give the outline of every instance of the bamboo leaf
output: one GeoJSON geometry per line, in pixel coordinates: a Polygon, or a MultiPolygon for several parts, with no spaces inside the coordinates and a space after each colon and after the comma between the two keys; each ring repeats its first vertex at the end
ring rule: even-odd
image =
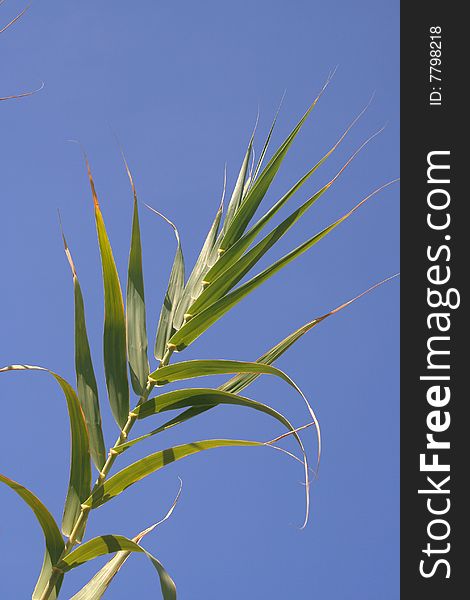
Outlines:
{"type": "MultiPolygon", "coordinates": [[[[69,571],[97,557],[112,553],[123,551],[140,553],[144,553],[147,556],[159,575],[162,592],[164,600],[176,600],[176,587],[173,581],[159,561],[137,543],[130,539],[120,535],[104,535],[92,539],[74,550],[64,557],[62,561],[58,564],[58,568],[65,572],[69,571]]],[[[88,600],[90,596],[83,596],[88,600]]]]}
{"type": "MultiPolygon", "coordinates": [[[[108,588],[113,579],[131,554],[129,551],[120,551],[102,568],[98,571],[90,581],[76,594],[70,600],[100,600],[108,588]]],[[[150,527],[145,529],[131,540],[139,545],[143,537],[150,533],[157,527],[170,518],[175,508],[181,494],[182,488],[182,482],[180,478],[180,485],[179,490],[170,508],[162,519],[158,522],[150,527]]],[[[168,588],[171,589],[171,584],[168,588]]]]}
{"type": "MultiPolygon", "coordinates": [[[[156,370],[150,377],[158,385],[164,385],[171,382],[211,375],[234,373],[246,373],[269,374],[274,375],[284,380],[300,394],[315,425],[318,445],[318,466],[321,453],[321,433],[318,420],[310,404],[304,394],[291,378],[282,371],[265,364],[239,361],[217,360],[193,360],[166,366],[156,370]]],[[[232,403],[251,407],[265,412],[273,409],[247,399],[230,395],[226,396],[218,390],[196,388],[176,391],[161,395],[138,406],[133,412],[139,419],[150,410],[150,414],[178,408],[200,408],[206,403],[232,403]]],[[[142,436],[139,440],[157,434],[162,430],[158,428],[146,436],[142,436]]],[[[306,456],[299,438],[297,440],[304,454],[306,471],[308,471],[306,456]]],[[[275,412],[267,413],[275,418],[284,417],[275,412]]],[[[287,428],[292,427],[287,421],[280,420],[287,428]]],[[[126,448],[134,443],[128,442],[121,447],[126,448]]],[[[119,451],[119,447],[115,449],[119,451]]]]}
{"type": "MultiPolygon", "coordinates": [[[[310,321],[293,332],[257,359],[258,363],[271,364],[281,356],[304,335],[327,318],[337,313],[380,286],[398,277],[398,275],[394,275],[375,284],[360,294],[325,314],[310,321]]],[[[254,381],[255,381],[260,374],[238,374],[222,385],[218,389],[234,393],[239,393],[254,381]]]]}
{"type": "MultiPolygon", "coordinates": [[[[188,321],[201,312],[212,305],[229,291],[255,266],[268,250],[274,246],[277,241],[282,237],[321,196],[330,187],[331,182],[323,187],[320,191],[315,194],[281,223],[247,253],[233,261],[231,266],[221,273],[217,279],[207,286],[197,300],[189,307],[187,317],[188,321]]],[[[228,255],[232,249],[236,248],[237,243],[227,251],[228,255]]]]}
{"type": "Polygon", "coordinates": [[[104,293],[104,329],[103,342],[105,374],[109,400],[113,416],[121,429],[126,423],[129,411],[129,389],[127,373],[126,330],[123,299],[118,275],[112,251],[99,204],[89,164],[86,159],[87,170],[93,198],[95,216],[102,266],[104,293]]]}
{"type": "Polygon", "coordinates": [[[152,435],[155,435],[177,425],[179,425],[215,407],[211,405],[209,406],[192,407],[184,411],[175,417],[166,422],[161,426],[151,432],[152,435]]]}
{"type": "Polygon", "coordinates": [[[163,215],[154,209],[147,205],[147,207],[162,218],[173,228],[177,242],[177,247],[175,256],[169,279],[168,287],[165,296],[160,315],[157,331],[154,354],[158,360],[162,360],[166,350],[168,341],[173,332],[173,318],[179,301],[180,301],[184,288],[185,271],[184,260],[179,234],[175,225],[163,215]]]}
{"type": "Polygon", "coordinates": [[[158,386],[166,385],[168,383],[199,377],[222,374],[245,373],[250,373],[269,374],[274,375],[282,379],[297,390],[298,388],[291,378],[282,371],[274,367],[253,362],[229,360],[191,360],[168,365],[158,369],[150,374],[150,379],[158,386]]]}
{"type": "Polygon", "coordinates": [[[209,268],[209,260],[215,245],[223,211],[223,196],[222,200],[195,265],[187,282],[182,293],[173,317],[173,326],[176,330],[180,328],[183,323],[185,314],[189,306],[198,296],[202,290],[202,281],[209,268]]]}
{"type": "MultiPolygon", "coordinates": [[[[41,501],[29,490],[15,481],[1,474],[0,475],[0,482],[6,485],[22,498],[34,513],[40,525],[44,535],[46,546],[43,564],[39,578],[32,596],[33,600],[39,600],[52,572],[52,565],[56,564],[64,549],[64,542],[59,529],[53,517],[41,501]]],[[[56,600],[63,578],[61,576],[55,587],[55,591],[50,597],[56,600]]]]}
{"type": "MultiPolygon", "coordinates": [[[[306,498],[306,513],[304,527],[308,519],[309,507],[309,479],[308,475],[309,469],[307,455],[303,443],[296,430],[285,416],[268,405],[237,395],[210,388],[190,388],[170,392],[151,399],[136,407],[133,412],[139,420],[164,412],[188,407],[207,410],[221,404],[226,405],[235,405],[253,409],[268,415],[275,419],[285,427],[289,433],[293,434],[302,454],[302,463],[304,467],[306,498]]],[[[139,442],[152,436],[161,431],[158,429],[114,448],[115,452],[120,453],[139,442]]],[[[318,432],[318,424],[316,423],[318,432]]]]}
{"type": "MultiPolygon", "coordinates": [[[[221,255],[219,259],[204,276],[204,285],[207,286],[211,283],[230,267],[235,264],[255,239],[259,233],[296,192],[300,189],[334,152],[345,138],[367,109],[369,105],[367,105],[350,124],[337,141],[323,157],[282,196],[271,208],[253,227],[225,252],[221,255]]],[[[303,205],[305,208],[302,213],[310,207],[312,203],[319,199],[324,192],[326,192],[368,142],[369,143],[378,133],[372,136],[363,144],[359,148],[331,180],[323,187],[309,200],[303,205]]]]}
{"type": "MultiPolygon", "coordinates": [[[[271,364],[283,354],[307,332],[327,318],[335,314],[341,310],[349,306],[354,302],[383,284],[396,278],[398,274],[380,281],[372,286],[357,296],[325,314],[312,320],[301,327],[282,340],[260,357],[255,362],[266,364],[271,364]]],[[[151,432],[152,435],[162,432],[170,428],[183,423],[215,407],[212,406],[194,406],[184,411],[178,415],[151,432]]],[[[219,390],[238,394],[260,376],[260,373],[241,373],[236,375],[222,385],[218,387],[219,390]]]]}
{"type": "Polygon", "coordinates": [[[91,355],[87,332],[83,297],[75,266],[63,232],[62,233],[65,252],[73,275],[75,322],[75,362],[78,398],[84,414],[89,436],[90,452],[96,468],[100,471],[106,459],[106,452],[102,429],[97,385],[91,355]]]}
{"type": "Polygon", "coordinates": [[[169,342],[179,351],[183,350],[226,313],[251,292],[279,271],[314,245],[349,217],[370,198],[396,181],[395,180],[382,186],[370,194],[342,217],[265,269],[260,273],[245,283],[217,301],[185,323],[183,327],[173,335],[169,342]]]}
{"type": "Polygon", "coordinates": [[[222,238],[223,238],[237,211],[242,201],[243,193],[252,151],[254,132],[251,137],[235,184],[235,185],[228,207],[221,233],[222,238]]]}
{"type": "MultiPolygon", "coordinates": [[[[69,535],[81,511],[81,504],[89,495],[91,487],[91,468],[88,435],[84,416],[76,393],[67,381],[55,373],[42,367],[26,365],[11,365],[0,370],[0,372],[23,370],[37,370],[47,372],[54,377],[61,388],[66,399],[70,422],[71,440],[71,457],[70,476],[62,523],[62,530],[65,535],[69,535]]],[[[80,541],[81,535],[76,538],[80,541]]]]}
{"type": "Polygon", "coordinates": [[[323,92],[326,88],[330,80],[328,79],[321,91],[309,107],[300,120],[275,153],[265,168],[255,180],[252,185],[232,221],[226,231],[220,246],[220,251],[225,251],[240,238],[264,197],[280,167],[291,145],[311,112],[316,105],[323,92]]]}
{"type": "Polygon", "coordinates": [[[134,392],[140,397],[143,393],[146,386],[149,372],[147,331],[143,272],[142,265],[142,250],[137,196],[133,178],[126,161],[123,156],[126,169],[131,185],[134,199],[131,244],[128,267],[128,275],[126,300],[126,316],[128,357],[131,377],[131,382],[134,392]]]}
{"type": "Polygon", "coordinates": [[[271,125],[260,155],[259,159],[255,168],[253,174],[250,178],[253,182],[257,178],[267,152],[275,127],[281,108],[283,102],[286,94],[286,90],[282,97],[278,107],[271,125]]]}
{"type": "MultiPolygon", "coordinates": [[[[133,412],[139,420],[147,418],[156,414],[178,409],[192,407],[196,408],[201,407],[214,407],[221,404],[228,405],[236,405],[250,408],[266,414],[276,419],[290,431],[294,431],[294,428],[288,420],[280,413],[269,406],[259,402],[227,392],[216,389],[208,388],[188,388],[180,390],[175,390],[158,396],[147,401],[135,408],[133,412]]],[[[142,440],[152,436],[155,432],[150,433],[124,443],[114,448],[116,452],[120,453],[142,440]]]]}
{"type": "Polygon", "coordinates": [[[176,446],[159,451],[135,462],[117,473],[111,477],[98,487],[83,504],[88,507],[93,508],[97,508],[118,495],[130,486],[149,475],[171,463],[179,460],[188,456],[208,449],[231,446],[264,446],[262,442],[242,440],[219,440],[205,440],[187,444],[176,446]]]}

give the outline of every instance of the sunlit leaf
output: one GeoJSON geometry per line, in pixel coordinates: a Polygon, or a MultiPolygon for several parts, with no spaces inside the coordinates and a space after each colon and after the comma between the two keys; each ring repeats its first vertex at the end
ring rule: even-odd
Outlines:
{"type": "MultiPolygon", "coordinates": [[[[0,475],[0,482],[4,483],[19,495],[33,511],[40,525],[44,535],[46,546],[44,559],[41,573],[32,597],[33,600],[38,600],[41,596],[47,584],[52,573],[52,566],[57,563],[64,549],[65,545],[58,527],[53,517],[41,501],[29,490],[15,481],[1,474],[0,475]]],[[[60,589],[63,577],[61,576],[55,586],[55,590],[50,597],[55,600],[60,589]]]]}
{"type": "Polygon", "coordinates": [[[251,279],[225,296],[221,298],[187,322],[181,329],[172,336],[169,343],[173,344],[177,351],[181,351],[190,344],[234,306],[255,289],[284,267],[309,249],[349,217],[370,198],[396,180],[394,180],[371,193],[347,213],[339,219],[268,267],[251,279]]]}
{"type": "Polygon", "coordinates": [[[75,361],[77,385],[77,395],[83,410],[88,431],[91,456],[98,470],[100,471],[106,459],[106,452],[102,429],[97,385],[91,355],[87,332],[83,297],[75,266],[64,235],[62,232],[65,251],[73,275],[75,318],[75,361]]]}
{"type": "Polygon", "coordinates": [[[222,239],[231,223],[242,201],[243,193],[252,151],[254,132],[251,137],[239,172],[231,198],[227,208],[227,211],[221,233],[222,239]]]}
{"type": "MultiPolygon", "coordinates": [[[[147,556],[159,575],[162,592],[164,600],[176,600],[176,587],[173,581],[159,561],[137,543],[130,539],[120,535],[105,535],[94,538],[67,554],[57,566],[64,572],[69,571],[95,558],[108,554],[122,551],[142,553],[147,556]]],[[[83,598],[88,600],[89,596],[83,596],[83,598]]]]}
{"type": "Polygon", "coordinates": [[[148,456],[128,466],[111,477],[98,487],[84,503],[84,507],[97,508],[118,495],[127,488],[140,480],[171,463],[179,460],[188,456],[208,449],[229,446],[264,446],[262,442],[242,440],[205,440],[187,444],[176,446],[159,451],[148,456]]]}
{"type": "Polygon", "coordinates": [[[127,421],[129,410],[129,389],[127,373],[126,327],[122,294],[118,274],[97,196],[94,183],[89,165],[87,160],[87,170],[93,197],[95,216],[102,266],[104,293],[104,330],[103,341],[105,376],[110,404],[113,415],[118,425],[122,428],[127,421]]]}
{"type": "Polygon", "coordinates": [[[220,245],[220,250],[225,251],[240,238],[264,197],[280,167],[291,145],[328,84],[329,79],[318,96],[315,99],[295,127],[280,146],[266,166],[253,183],[237,212],[226,231],[220,245]]]}
{"type": "MultiPolygon", "coordinates": [[[[366,106],[352,122],[337,141],[323,157],[284,194],[251,228],[226,251],[221,255],[219,259],[204,276],[204,283],[206,286],[211,283],[230,267],[235,264],[255,239],[260,232],[288,201],[310,178],[315,173],[339,146],[350,131],[364,113],[368,106],[366,106]]],[[[375,135],[362,144],[359,148],[331,180],[324,186],[311,198],[302,205],[304,208],[299,217],[317,200],[328,190],[361,150],[375,135]]]]}
{"type": "MultiPolygon", "coordinates": [[[[388,278],[372,286],[360,294],[325,314],[310,321],[293,332],[257,359],[256,363],[271,364],[281,356],[304,335],[327,318],[337,313],[380,286],[398,277],[398,274],[388,278]]],[[[235,393],[239,393],[259,377],[259,374],[238,374],[225,383],[221,385],[219,389],[235,393]]]]}
{"type": "MultiPolygon", "coordinates": [[[[81,590],[70,599],[72,600],[100,600],[115,576],[132,553],[129,551],[119,551],[111,560],[107,562],[81,590]]],[[[170,508],[162,519],[158,522],[150,527],[145,529],[131,540],[139,545],[143,537],[150,533],[157,527],[170,518],[175,508],[180,496],[182,489],[182,482],[180,479],[180,485],[179,490],[170,508]]],[[[172,585],[168,581],[167,589],[171,591],[172,585]]],[[[165,576],[163,580],[168,580],[165,576]]]]}
{"type": "Polygon", "coordinates": [[[184,317],[188,307],[198,296],[202,290],[202,282],[205,275],[209,268],[209,260],[216,241],[223,210],[223,197],[215,217],[194,267],[182,293],[173,317],[173,326],[176,330],[180,328],[184,321],[184,317]]]}
{"type": "MultiPolygon", "coordinates": [[[[0,370],[0,372],[23,370],[37,370],[47,372],[53,376],[61,388],[65,397],[69,414],[71,435],[71,455],[70,478],[63,516],[62,529],[64,535],[69,535],[81,511],[81,504],[89,495],[91,487],[91,468],[88,435],[84,416],[76,393],[67,381],[55,373],[42,367],[27,365],[11,365],[0,370]]],[[[76,537],[80,541],[81,535],[76,537]]]]}
{"type": "Polygon", "coordinates": [[[253,362],[226,360],[198,360],[184,361],[163,367],[151,373],[150,378],[157,386],[161,386],[171,382],[211,375],[239,373],[249,373],[270,374],[279,377],[288,383],[297,390],[298,389],[290,377],[280,370],[274,367],[253,362]]]}
{"type": "Polygon", "coordinates": [[[147,331],[146,326],[146,315],[142,261],[142,253],[137,194],[132,176],[126,161],[124,161],[129,179],[132,187],[134,202],[130,253],[129,258],[126,303],[127,347],[132,386],[135,393],[140,396],[144,393],[149,372],[147,331]]]}
{"type": "Polygon", "coordinates": [[[167,347],[167,343],[173,332],[173,318],[178,304],[181,298],[184,288],[185,271],[184,260],[179,233],[175,225],[163,215],[151,207],[147,207],[162,218],[173,228],[177,242],[177,247],[174,260],[171,271],[168,285],[161,311],[157,331],[154,354],[158,360],[162,360],[165,354],[167,347]]]}

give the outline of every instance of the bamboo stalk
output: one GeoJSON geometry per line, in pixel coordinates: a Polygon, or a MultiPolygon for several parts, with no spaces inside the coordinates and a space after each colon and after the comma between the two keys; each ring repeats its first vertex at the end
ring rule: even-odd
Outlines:
{"type": "MultiPolygon", "coordinates": [[[[117,453],[113,452],[114,448],[125,442],[137,418],[134,412],[130,411],[127,421],[113,447],[109,450],[107,459],[98,477],[92,490],[92,494],[105,481],[117,457],[117,453]]],[[[68,538],[63,551],[59,559],[58,563],[74,548],[78,534],[86,521],[87,516],[91,509],[90,507],[82,505],[80,513],[68,538]]],[[[48,600],[62,572],[57,566],[54,566],[49,580],[47,585],[39,600],[48,600]]],[[[143,393],[136,406],[138,406],[146,401],[155,384],[149,380],[143,393]]],[[[167,366],[174,351],[174,347],[169,347],[159,364],[158,369],[167,366]]]]}

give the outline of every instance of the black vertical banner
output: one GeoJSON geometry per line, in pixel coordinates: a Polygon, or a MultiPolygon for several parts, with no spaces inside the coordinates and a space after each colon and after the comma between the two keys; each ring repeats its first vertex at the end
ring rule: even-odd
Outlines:
{"type": "Polygon", "coordinates": [[[470,428],[467,416],[470,399],[466,377],[470,378],[470,316],[466,310],[470,264],[469,191],[462,185],[468,169],[464,164],[470,152],[463,144],[469,133],[469,109],[466,100],[468,86],[467,47],[466,22],[457,3],[431,0],[424,3],[402,3],[401,8],[401,271],[402,288],[401,411],[401,599],[449,600],[467,596],[470,568],[467,541],[468,521],[464,516],[470,502],[468,479],[470,452],[470,428]]]}

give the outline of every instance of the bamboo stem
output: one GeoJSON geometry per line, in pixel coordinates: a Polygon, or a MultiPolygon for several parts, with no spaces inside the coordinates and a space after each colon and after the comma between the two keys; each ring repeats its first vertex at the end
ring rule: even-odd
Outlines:
{"type": "MultiPolygon", "coordinates": [[[[92,489],[92,494],[104,482],[116,459],[118,454],[113,451],[116,447],[125,442],[137,418],[133,411],[130,411],[127,421],[113,447],[109,450],[107,459],[92,489]]],[[[58,560],[58,564],[73,548],[77,542],[77,537],[86,520],[91,507],[82,505],[80,513],[68,538],[63,551],[58,560]]],[[[52,573],[45,589],[39,600],[48,600],[62,572],[59,568],[53,567],[52,573]]],[[[169,346],[159,364],[158,369],[168,365],[175,348],[169,346]]],[[[149,380],[144,391],[137,404],[138,406],[147,400],[155,384],[149,380]]]]}

